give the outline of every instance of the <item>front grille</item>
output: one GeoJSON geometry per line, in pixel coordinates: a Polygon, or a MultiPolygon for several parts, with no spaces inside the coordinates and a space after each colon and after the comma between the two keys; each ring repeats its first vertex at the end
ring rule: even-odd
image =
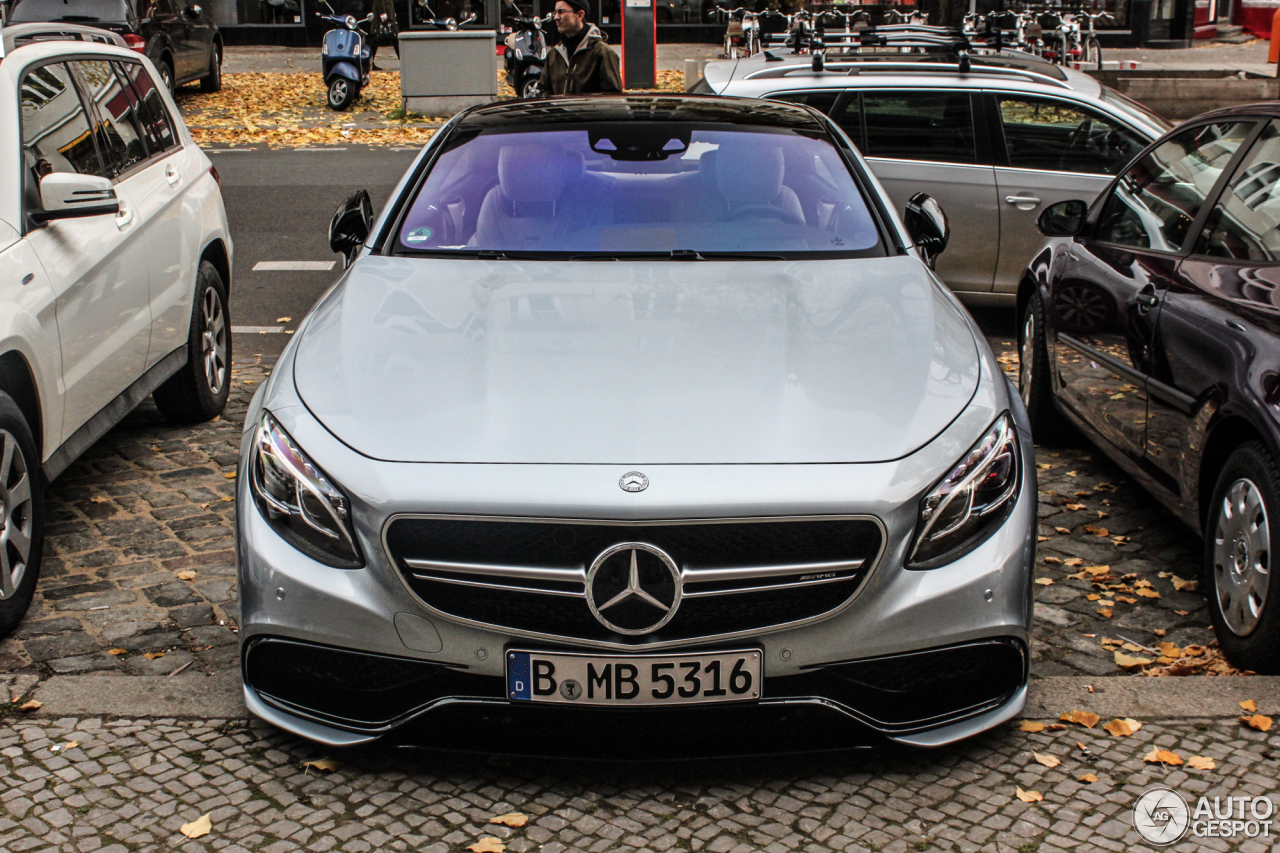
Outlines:
{"type": "Polygon", "coordinates": [[[756,519],[739,521],[626,523],[495,518],[403,517],[392,520],[384,533],[387,552],[415,594],[434,610],[470,621],[521,632],[573,639],[639,644],[703,638],[759,630],[815,618],[839,608],[855,593],[874,565],[883,544],[882,528],[869,518],[756,519]],[[631,542],[654,546],[670,556],[680,571],[683,595],[674,617],[657,631],[637,636],[623,636],[608,629],[592,615],[585,592],[588,567],[610,547],[631,542]]]}

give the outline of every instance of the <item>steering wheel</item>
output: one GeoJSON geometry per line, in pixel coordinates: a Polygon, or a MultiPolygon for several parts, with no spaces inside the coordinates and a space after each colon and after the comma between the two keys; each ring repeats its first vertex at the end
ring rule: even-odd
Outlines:
{"type": "Polygon", "coordinates": [[[1080,150],[1084,147],[1083,143],[1087,141],[1094,121],[1090,118],[1086,118],[1070,133],[1068,146],[1063,152],[1059,165],[1059,170],[1068,171],[1068,167],[1071,161],[1080,154],[1080,150]]]}
{"type": "Polygon", "coordinates": [[[726,215],[721,217],[721,221],[733,221],[754,216],[764,218],[777,218],[788,224],[799,225],[806,225],[805,220],[790,211],[771,205],[759,204],[744,207],[729,211],[726,215]]]}

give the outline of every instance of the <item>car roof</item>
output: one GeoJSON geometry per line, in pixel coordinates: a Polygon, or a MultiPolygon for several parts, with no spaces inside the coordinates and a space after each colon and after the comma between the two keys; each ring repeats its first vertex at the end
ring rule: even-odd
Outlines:
{"type": "Polygon", "coordinates": [[[676,95],[626,95],[570,96],[508,102],[471,108],[460,119],[459,129],[481,130],[496,127],[527,128],[531,126],[573,123],[656,121],[715,123],[762,126],[820,131],[825,129],[818,114],[806,107],[787,103],[707,95],[680,94],[676,95]]]}
{"type": "Polygon", "coordinates": [[[112,32],[94,27],[55,23],[26,23],[7,26],[0,30],[0,60],[17,48],[33,43],[41,43],[57,41],[76,41],[118,46],[123,48],[127,46],[122,37],[112,32]]]}
{"type": "Polygon", "coordinates": [[[1266,101],[1255,103],[1231,106],[1215,110],[1198,115],[1189,120],[1214,119],[1224,117],[1239,117],[1243,116],[1280,118],[1280,101],[1266,101]]]}

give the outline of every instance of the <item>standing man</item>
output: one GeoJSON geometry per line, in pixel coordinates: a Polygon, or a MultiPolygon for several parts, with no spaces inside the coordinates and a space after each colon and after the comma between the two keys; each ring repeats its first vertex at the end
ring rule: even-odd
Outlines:
{"type": "Polygon", "coordinates": [[[605,36],[595,24],[586,22],[588,0],[557,0],[554,9],[555,24],[560,35],[560,42],[549,52],[544,75],[544,93],[548,95],[618,93],[623,91],[618,57],[606,44],[605,36]]]}

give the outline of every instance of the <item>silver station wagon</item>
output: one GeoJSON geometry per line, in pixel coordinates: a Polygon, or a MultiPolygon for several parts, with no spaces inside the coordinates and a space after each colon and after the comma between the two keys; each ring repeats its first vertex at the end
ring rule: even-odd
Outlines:
{"type": "Polygon", "coordinates": [[[1026,699],[1036,503],[1035,470],[1025,412],[978,329],[928,265],[947,240],[946,219],[929,197],[914,198],[903,226],[848,139],[823,115],[802,106],[721,97],[555,98],[470,109],[447,124],[417,158],[375,223],[366,194],[356,194],[334,217],[330,241],[350,265],[300,328],[250,407],[241,452],[237,508],[244,694],[251,711],[287,730],[336,746],[424,731],[451,739],[455,714],[494,715],[530,733],[560,722],[585,739],[594,724],[634,733],[641,720],[749,751],[772,743],[735,741],[738,722],[806,713],[837,728],[918,745],[943,745],[1015,716],[1026,699]]]}
{"type": "Polygon", "coordinates": [[[696,91],[809,104],[830,116],[853,140],[899,211],[916,192],[928,192],[948,212],[954,230],[950,248],[938,263],[938,273],[966,304],[1014,306],[1021,274],[1044,240],[1035,223],[1045,207],[1066,199],[1093,200],[1134,156],[1171,127],[1164,119],[1086,75],[1016,51],[975,56],[932,53],[867,52],[852,54],[827,53],[822,72],[813,71],[813,56],[774,54],[708,64],[696,91]]]}

